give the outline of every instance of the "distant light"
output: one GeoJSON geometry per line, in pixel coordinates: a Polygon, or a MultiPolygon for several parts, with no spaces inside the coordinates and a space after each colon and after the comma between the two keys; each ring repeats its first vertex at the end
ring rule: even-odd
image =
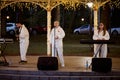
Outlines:
{"type": "Polygon", "coordinates": [[[84,21],[84,18],[81,18],[81,21],[84,21]]]}
{"type": "Polygon", "coordinates": [[[87,4],[89,8],[92,8],[93,7],[93,3],[92,2],[88,2],[87,4]]]}
{"type": "Polygon", "coordinates": [[[10,19],[10,16],[5,17],[8,19],[10,19]]]}

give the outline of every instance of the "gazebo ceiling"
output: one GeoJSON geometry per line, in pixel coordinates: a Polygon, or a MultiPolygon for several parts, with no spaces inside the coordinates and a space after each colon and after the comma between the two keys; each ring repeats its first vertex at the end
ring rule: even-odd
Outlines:
{"type": "Polygon", "coordinates": [[[81,4],[85,4],[89,2],[93,2],[94,3],[93,7],[98,8],[102,6],[106,3],[112,0],[1,0],[0,5],[1,5],[0,10],[4,8],[9,5],[14,4],[18,4],[16,5],[20,6],[21,2],[27,2],[25,5],[29,7],[30,3],[33,3],[34,5],[38,5],[43,8],[47,10],[49,9],[52,10],[52,9],[60,4],[63,4],[64,6],[74,8],[72,7],[77,7],[81,4]]]}
{"type": "Polygon", "coordinates": [[[32,4],[38,5],[45,9],[48,9],[48,7],[52,7],[50,8],[52,9],[58,5],[61,4],[65,4],[73,6],[76,6],[73,4],[78,4],[82,1],[85,1],[83,0],[1,0],[1,4],[0,2],[1,7],[0,10],[9,5],[18,3],[23,2],[27,2],[26,5],[30,5],[29,4],[30,3],[34,3],[32,4]],[[27,3],[28,3],[28,4],[27,4],[27,3]]]}

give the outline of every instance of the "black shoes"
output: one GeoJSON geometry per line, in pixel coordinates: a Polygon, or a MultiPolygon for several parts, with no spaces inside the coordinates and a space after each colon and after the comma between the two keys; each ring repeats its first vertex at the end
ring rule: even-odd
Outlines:
{"type": "Polygon", "coordinates": [[[18,63],[21,64],[26,64],[28,62],[23,60],[22,60],[18,63]]]}

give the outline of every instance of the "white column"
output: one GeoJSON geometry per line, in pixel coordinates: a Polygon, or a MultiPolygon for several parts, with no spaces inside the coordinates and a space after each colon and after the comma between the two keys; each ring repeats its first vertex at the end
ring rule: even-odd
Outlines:
{"type": "Polygon", "coordinates": [[[94,33],[96,33],[98,24],[98,10],[94,10],[94,33]]]}
{"type": "MultiPolygon", "coordinates": [[[[0,11],[0,39],[1,37],[1,30],[2,32],[1,27],[1,19],[2,21],[1,17],[2,19],[1,14],[1,9],[0,11]]],[[[0,43],[0,48],[1,49],[1,44],[0,43]]],[[[1,51],[2,50],[0,50],[0,55],[1,53],[1,51]]]]}
{"type": "Polygon", "coordinates": [[[47,13],[47,55],[50,56],[50,51],[51,53],[50,48],[50,37],[51,25],[51,10],[48,10],[47,13]]]}
{"type": "Polygon", "coordinates": [[[1,37],[1,19],[2,21],[1,17],[2,19],[1,14],[1,9],[0,12],[0,39],[1,37]]]}

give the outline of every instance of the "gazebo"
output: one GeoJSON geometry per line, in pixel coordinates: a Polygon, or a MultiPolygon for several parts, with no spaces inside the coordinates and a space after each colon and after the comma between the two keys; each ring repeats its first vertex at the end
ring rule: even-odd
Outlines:
{"type": "MultiPolygon", "coordinates": [[[[1,10],[6,7],[6,6],[16,4],[14,3],[26,2],[26,6],[30,7],[28,6],[30,5],[27,5],[28,2],[39,6],[43,8],[47,11],[47,55],[50,55],[50,37],[49,37],[51,29],[51,11],[57,6],[61,4],[62,4],[68,8],[71,8],[72,6],[73,9],[77,7],[81,4],[84,4],[86,6],[87,3],[92,2],[92,6],[91,4],[93,11],[94,9],[94,32],[96,31],[98,23],[98,9],[105,4],[111,1],[112,0],[1,0],[0,5],[1,5],[0,10],[0,38],[1,36],[1,10]]],[[[20,6],[19,4],[18,6],[20,6]]]]}

